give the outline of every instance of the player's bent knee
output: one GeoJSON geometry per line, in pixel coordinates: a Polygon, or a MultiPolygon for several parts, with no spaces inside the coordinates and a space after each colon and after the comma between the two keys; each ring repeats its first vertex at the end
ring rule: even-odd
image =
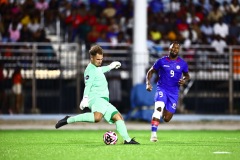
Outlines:
{"type": "Polygon", "coordinates": [[[155,103],[155,109],[152,117],[160,119],[162,116],[163,110],[165,105],[164,102],[158,101],[156,102],[155,103]]]}
{"type": "Polygon", "coordinates": [[[171,119],[165,118],[163,118],[164,122],[169,122],[170,120],[171,119]]]}
{"type": "Polygon", "coordinates": [[[169,122],[172,118],[172,115],[165,115],[163,119],[165,122],[169,122]]]}
{"type": "Polygon", "coordinates": [[[95,123],[97,123],[101,121],[103,116],[101,113],[95,112],[94,111],[94,115],[95,123]]]}
{"type": "Polygon", "coordinates": [[[115,122],[119,120],[123,120],[123,117],[122,116],[119,112],[112,117],[112,118],[114,121],[115,122]]]}
{"type": "Polygon", "coordinates": [[[95,118],[95,123],[97,123],[101,121],[103,119],[95,118]]]}
{"type": "Polygon", "coordinates": [[[164,102],[160,101],[156,101],[155,104],[155,110],[158,110],[161,112],[165,106],[164,102]],[[159,110],[160,108],[162,110],[159,110]]]}

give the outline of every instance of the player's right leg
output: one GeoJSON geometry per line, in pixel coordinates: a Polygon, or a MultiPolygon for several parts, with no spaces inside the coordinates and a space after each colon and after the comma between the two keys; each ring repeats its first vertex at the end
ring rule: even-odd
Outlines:
{"type": "Polygon", "coordinates": [[[85,113],[70,117],[71,116],[67,116],[59,121],[58,122],[55,127],[56,129],[62,127],[62,126],[70,123],[81,122],[92,122],[92,123],[96,122],[100,122],[102,119],[104,112],[103,110],[102,112],[102,106],[104,106],[104,104],[102,104],[103,98],[95,98],[89,102],[89,108],[90,108],[92,112],[89,112],[85,113]]]}
{"type": "Polygon", "coordinates": [[[173,113],[169,112],[165,107],[163,115],[163,119],[165,122],[169,122],[172,118],[173,117],[173,113]]]}
{"type": "Polygon", "coordinates": [[[59,120],[55,126],[56,130],[57,129],[61,127],[70,123],[81,122],[95,122],[94,115],[94,113],[83,113],[85,114],[81,114],[74,116],[70,117],[72,116],[65,116],[63,119],[59,120]]]}
{"type": "Polygon", "coordinates": [[[157,142],[158,141],[157,136],[157,130],[160,122],[160,118],[162,117],[165,105],[166,104],[162,101],[156,101],[155,103],[155,107],[154,112],[152,116],[151,127],[151,136],[150,141],[155,142],[157,142]]]}

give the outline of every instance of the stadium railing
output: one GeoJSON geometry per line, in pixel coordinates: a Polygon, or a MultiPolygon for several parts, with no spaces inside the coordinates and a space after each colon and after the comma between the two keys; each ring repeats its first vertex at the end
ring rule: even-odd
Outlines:
{"type": "MultiPolygon", "coordinates": [[[[10,80],[14,67],[21,67],[23,78],[27,80],[24,86],[25,101],[23,105],[25,109],[24,113],[38,112],[37,107],[40,113],[72,113],[79,112],[78,105],[81,99],[81,94],[83,90],[83,72],[86,66],[89,62],[86,45],[81,45],[74,43],[0,43],[0,60],[4,65],[4,74],[7,80],[6,92],[11,94],[10,80]]],[[[212,47],[208,45],[193,45],[189,47],[181,46],[180,56],[184,58],[189,64],[189,72],[192,80],[185,86],[180,89],[182,93],[180,97],[178,113],[197,113],[215,114],[219,113],[230,114],[239,114],[240,110],[240,104],[239,100],[240,96],[240,46],[229,46],[223,49],[223,53],[219,53],[212,47]]],[[[126,113],[130,108],[130,94],[132,86],[132,46],[128,44],[124,43],[113,45],[109,43],[99,43],[103,48],[105,52],[104,61],[103,65],[108,64],[114,60],[122,61],[122,66],[120,70],[108,73],[106,77],[110,79],[109,91],[118,89],[120,93],[110,95],[110,99],[113,99],[116,106],[127,106],[119,109],[126,113]],[[121,85],[116,87],[116,83],[121,85]]],[[[149,67],[160,57],[168,54],[168,46],[163,45],[149,49],[149,67]]],[[[9,104],[7,99],[6,105],[9,104]]]]}

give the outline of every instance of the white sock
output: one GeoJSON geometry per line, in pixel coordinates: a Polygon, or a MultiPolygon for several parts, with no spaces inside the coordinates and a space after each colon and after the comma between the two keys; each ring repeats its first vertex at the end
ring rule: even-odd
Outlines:
{"type": "Polygon", "coordinates": [[[151,137],[157,137],[157,136],[156,132],[151,132],[151,137]]]}

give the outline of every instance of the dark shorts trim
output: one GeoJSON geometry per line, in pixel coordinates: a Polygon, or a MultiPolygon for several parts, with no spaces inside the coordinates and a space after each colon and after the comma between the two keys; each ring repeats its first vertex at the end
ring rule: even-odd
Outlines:
{"type": "Polygon", "coordinates": [[[111,118],[112,120],[113,116],[117,114],[118,112],[119,111],[115,111],[111,114],[111,118]]]}

